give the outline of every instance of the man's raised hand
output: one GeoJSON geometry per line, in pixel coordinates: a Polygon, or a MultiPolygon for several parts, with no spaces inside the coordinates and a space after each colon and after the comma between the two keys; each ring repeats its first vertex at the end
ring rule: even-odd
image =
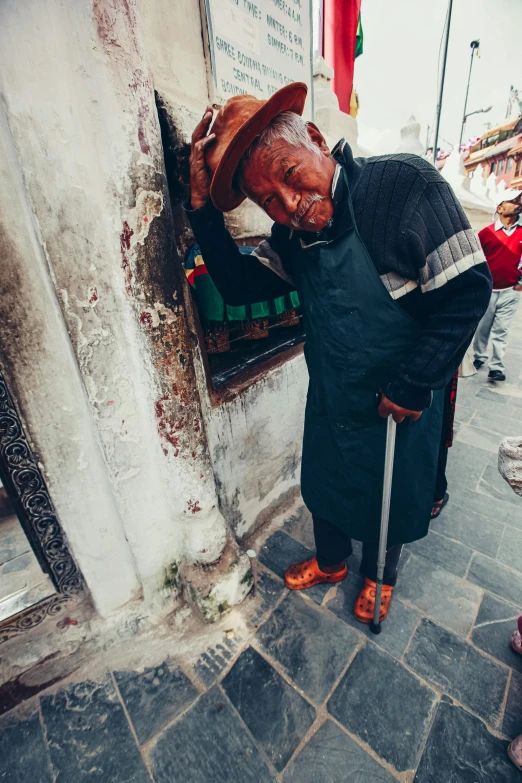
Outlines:
{"type": "Polygon", "coordinates": [[[211,177],[205,162],[205,149],[213,143],[216,137],[213,133],[207,135],[212,120],[213,112],[212,107],[208,106],[202,119],[193,131],[191,143],[190,168],[191,204],[192,209],[200,209],[207,201],[209,196],[211,177]]]}

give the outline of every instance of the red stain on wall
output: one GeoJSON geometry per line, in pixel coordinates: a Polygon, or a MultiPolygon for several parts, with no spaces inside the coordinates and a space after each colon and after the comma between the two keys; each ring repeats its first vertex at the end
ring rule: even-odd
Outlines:
{"type": "Polygon", "coordinates": [[[97,288],[93,286],[89,290],[89,298],[88,300],[90,305],[94,306],[98,300],[98,297],[97,288]]]}
{"type": "Polygon", "coordinates": [[[144,312],[140,313],[140,324],[152,327],[152,316],[150,312],[144,312]]]}
{"type": "Polygon", "coordinates": [[[122,269],[124,270],[125,280],[125,289],[128,296],[132,298],[132,286],[133,274],[131,269],[129,255],[131,238],[135,232],[130,227],[126,220],[123,224],[123,229],[120,235],[120,247],[122,259],[122,269]]]}
{"type": "Polygon", "coordinates": [[[155,410],[155,414],[158,420],[157,428],[161,439],[163,452],[166,456],[170,453],[168,448],[169,444],[173,449],[173,454],[175,457],[179,456],[181,444],[177,433],[181,431],[185,425],[183,419],[173,423],[169,418],[169,414],[165,404],[171,402],[171,398],[167,393],[158,400],[154,404],[155,410]]]}
{"type": "Polygon", "coordinates": [[[138,138],[140,145],[141,152],[148,155],[150,152],[150,146],[146,140],[142,122],[140,117],[138,128],[138,138]]]}
{"type": "Polygon", "coordinates": [[[126,250],[130,250],[130,240],[134,233],[126,221],[125,221],[123,225],[123,230],[120,236],[120,240],[121,246],[122,251],[126,250]]]}
{"type": "Polygon", "coordinates": [[[169,399],[168,395],[165,395],[155,402],[155,409],[156,417],[160,418],[165,415],[165,411],[163,403],[169,399]]]}
{"type": "Polygon", "coordinates": [[[192,512],[190,513],[194,514],[202,510],[202,509],[199,505],[199,501],[190,499],[187,503],[188,509],[192,512]]]}
{"type": "Polygon", "coordinates": [[[114,27],[114,19],[107,4],[104,0],[94,0],[93,7],[94,16],[96,23],[98,35],[103,44],[119,47],[116,37],[114,27]]]}

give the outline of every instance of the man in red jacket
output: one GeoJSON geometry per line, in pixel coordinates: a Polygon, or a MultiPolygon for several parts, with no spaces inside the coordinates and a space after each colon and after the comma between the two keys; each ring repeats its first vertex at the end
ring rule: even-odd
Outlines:
{"type": "Polygon", "coordinates": [[[503,358],[508,343],[508,331],[518,305],[522,288],[522,191],[511,189],[499,194],[500,201],[497,206],[498,220],[479,232],[479,237],[493,280],[493,289],[489,306],[477,329],[474,343],[475,367],[480,368],[488,359],[488,341],[491,340],[491,357],[489,363],[489,379],[496,381],[505,381],[503,358]]]}

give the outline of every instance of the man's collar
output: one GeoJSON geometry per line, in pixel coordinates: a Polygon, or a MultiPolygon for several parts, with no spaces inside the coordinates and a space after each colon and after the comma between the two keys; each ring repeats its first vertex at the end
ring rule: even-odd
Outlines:
{"type": "Polygon", "coordinates": [[[353,155],[347,142],[342,138],[335,146],[331,153],[332,157],[337,163],[332,182],[332,188],[331,193],[334,209],[333,217],[330,223],[323,230],[316,233],[301,231],[298,234],[302,247],[310,247],[317,244],[325,244],[333,241],[353,226],[347,191],[348,185],[343,171],[349,172],[353,163],[353,155]]]}
{"type": "Polygon", "coordinates": [[[344,138],[335,145],[331,152],[332,157],[338,162],[345,166],[350,173],[354,160],[352,151],[349,145],[344,138]]]}
{"type": "Polygon", "coordinates": [[[517,222],[509,226],[505,226],[499,218],[495,221],[494,227],[496,232],[502,229],[510,231],[517,227],[522,227],[522,214],[519,214],[517,222]]]}

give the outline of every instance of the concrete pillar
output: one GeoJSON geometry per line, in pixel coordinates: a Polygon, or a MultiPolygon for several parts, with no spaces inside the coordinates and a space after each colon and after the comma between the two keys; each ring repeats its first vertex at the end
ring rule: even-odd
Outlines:
{"type": "Polygon", "coordinates": [[[3,109],[0,105],[0,236],[1,258],[0,315],[0,352],[1,364],[37,457],[43,464],[44,477],[76,561],[90,590],[96,609],[105,616],[138,595],[140,585],[135,570],[132,554],[125,537],[122,521],[116,506],[76,361],[62,316],[32,213],[27,202],[20,168],[3,109]]]}
{"type": "Polygon", "coordinates": [[[141,26],[134,1],[98,0],[65,4],[57,0],[30,0],[23,4],[6,0],[0,37],[2,88],[15,149],[24,174],[24,184],[73,347],[106,464],[114,497],[147,602],[165,599],[165,592],[177,592],[181,570],[194,602],[208,619],[215,619],[221,609],[238,602],[250,588],[248,558],[237,549],[219,509],[202,421],[192,359],[193,339],[188,330],[182,292],[180,263],[176,253],[152,79],[142,41],[141,26]],[[216,564],[202,575],[199,564],[216,564]]]}

